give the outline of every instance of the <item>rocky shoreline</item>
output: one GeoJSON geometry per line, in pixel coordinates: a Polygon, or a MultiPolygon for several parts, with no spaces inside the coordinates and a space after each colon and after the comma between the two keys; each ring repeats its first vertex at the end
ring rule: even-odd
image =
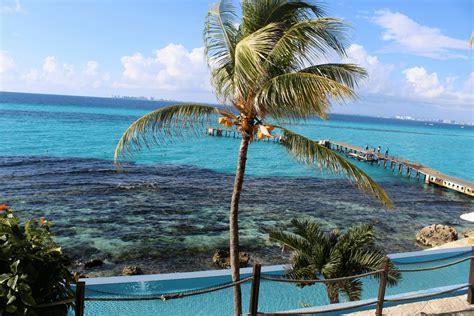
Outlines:
{"type": "MultiPolygon", "coordinates": [[[[133,275],[163,273],[181,272],[185,272],[201,270],[224,269],[229,268],[230,264],[229,253],[227,249],[216,249],[216,250],[188,255],[182,253],[183,257],[179,259],[180,265],[175,265],[172,269],[158,268],[156,264],[148,264],[142,260],[127,260],[117,263],[107,255],[102,255],[90,256],[86,259],[81,259],[75,260],[71,268],[78,273],[82,277],[96,277],[124,275],[133,275]]],[[[455,241],[474,234],[474,230],[466,230],[459,234],[455,227],[441,224],[432,224],[419,230],[414,238],[414,244],[418,250],[427,249],[455,241]]],[[[241,267],[251,266],[253,263],[258,262],[267,265],[287,263],[289,258],[289,253],[282,253],[278,247],[265,247],[267,248],[251,249],[239,252],[239,258],[241,267]]]]}

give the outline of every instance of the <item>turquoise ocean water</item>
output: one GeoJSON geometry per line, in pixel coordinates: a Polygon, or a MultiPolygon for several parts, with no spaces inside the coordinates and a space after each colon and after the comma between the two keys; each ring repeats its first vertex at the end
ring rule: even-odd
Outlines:
{"type": "MultiPolygon", "coordinates": [[[[145,272],[184,271],[212,268],[210,261],[213,249],[226,246],[227,240],[227,212],[239,141],[235,139],[208,137],[180,139],[137,155],[136,163],[124,164],[125,172],[117,172],[112,162],[115,145],[129,124],[150,110],[172,103],[114,99],[9,93],[1,92],[0,98],[0,199],[27,216],[43,216],[54,221],[57,238],[71,256],[78,260],[99,256],[106,259],[106,264],[96,271],[108,274],[117,272],[124,264],[135,263],[145,267],[145,272]]],[[[472,227],[458,218],[460,214],[474,210],[471,198],[394,174],[380,167],[354,162],[382,184],[395,202],[395,210],[386,211],[375,201],[362,195],[346,181],[325,175],[316,170],[296,163],[287,155],[283,147],[272,143],[256,142],[251,145],[240,217],[243,248],[263,263],[281,263],[285,261],[277,248],[270,245],[266,239],[266,229],[276,225],[286,226],[293,216],[311,216],[317,218],[326,228],[345,227],[357,222],[366,222],[375,226],[380,236],[380,243],[390,252],[419,249],[414,242],[416,231],[426,225],[437,223],[452,224],[461,231],[472,227]]],[[[454,176],[474,182],[474,128],[465,126],[339,115],[333,114],[327,122],[316,119],[291,125],[291,129],[315,139],[333,139],[360,146],[389,148],[390,154],[419,162],[454,176]]]]}

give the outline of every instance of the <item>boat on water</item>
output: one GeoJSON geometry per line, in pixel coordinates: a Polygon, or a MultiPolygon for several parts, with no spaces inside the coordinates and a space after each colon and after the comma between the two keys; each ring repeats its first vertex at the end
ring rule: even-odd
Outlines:
{"type": "Polygon", "coordinates": [[[365,153],[356,153],[352,152],[348,154],[348,156],[354,159],[371,162],[372,161],[377,161],[378,159],[377,155],[365,153]]]}

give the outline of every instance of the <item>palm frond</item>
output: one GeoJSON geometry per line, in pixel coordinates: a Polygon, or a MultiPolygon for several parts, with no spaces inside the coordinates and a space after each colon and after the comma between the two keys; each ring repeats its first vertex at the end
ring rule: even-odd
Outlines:
{"type": "Polygon", "coordinates": [[[348,297],[350,301],[356,301],[361,299],[362,293],[362,288],[363,284],[361,280],[359,279],[351,279],[353,280],[348,280],[344,281],[339,284],[338,285],[342,292],[346,294],[348,297]]]}
{"type": "Polygon", "coordinates": [[[302,251],[311,247],[307,240],[300,236],[293,233],[287,232],[281,230],[273,229],[269,233],[269,238],[273,241],[279,243],[281,246],[286,247],[294,251],[302,251]]]}
{"type": "Polygon", "coordinates": [[[265,78],[266,72],[262,65],[282,31],[277,23],[271,23],[240,40],[237,45],[235,51],[234,84],[241,97],[242,95],[244,100],[249,90],[251,91],[258,81],[261,81],[261,78],[265,78]]]}
{"type": "Polygon", "coordinates": [[[245,35],[250,34],[270,23],[285,23],[287,28],[301,20],[324,15],[324,7],[320,4],[316,4],[312,1],[290,0],[261,0],[257,1],[253,0],[244,0],[242,3],[242,8],[243,18],[241,26],[241,32],[245,35]]]}
{"type": "Polygon", "coordinates": [[[213,70],[212,82],[219,97],[225,101],[229,95],[228,89],[232,86],[231,81],[233,77],[234,61],[234,53],[237,40],[238,29],[237,26],[237,16],[232,1],[228,0],[223,0],[218,3],[211,6],[206,17],[203,34],[205,46],[205,53],[207,57],[209,67],[213,70]]]}
{"type": "Polygon", "coordinates": [[[288,73],[273,78],[264,84],[257,92],[255,96],[255,106],[259,114],[267,114],[276,120],[287,119],[294,121],[311,117],[316,115],[325,118],[327,112],[330,107],[330,100],[334,100],[343,102],[346,97],[354,97],[354,92],[346,86],[338,82],[323,76],[307,73],[288,73]]]}
{"type": "Polygon", "coordinates": [[[322,64],[305,68],[299,71],[305,73],[311,73],[326,77],[347,86],[352,89],[357,87],[360,80],[367,78],[367,72],[365,69],[358,66],[354,64],[347,64],[333,63],[331,64],[322,64]]]}
{"type": "Polygon", "coordinates": [[[327,240],[325,235],[318,223],[315,222],[308,219],[301,219],[295,218],[290,222],[294,228],[294,233],[300,236],[306,240],[312,245],[318,244],[323,245],[327,244],[327,240]]]}
{"type": "Polygon", "coordinates": [[[343,261],[343,255],[333,247],[328,249],[327,253],[325,253],[324,257],[318,258],[323,264],[321,269],[321,273],[327,278],[333,278],[341,276],[340,274],[341,270],[341,266],[343,261]]]}
{"type": "MultiPolygon", "coordinates": [[[[383,269],[385,264],[386,256],[383,250],[377,247],[372,247],[368,249],[358,249],[352,252],[350,258],[346,261],[348,267],[351,267],[359,273],[365,273],[383,269]]],[[[389,272],[387,280],[389,286],[393,286],[397,284],[397,282],[401,280],[401,274],[397,271],[397,267],[393,263],[392,261],[389,261],[389,272]]],[[[371,277],[378,279],[380,276],[380,274],[376,274],[371,277]]]]}
{"type": "Polygon", "coordinates": [[[398,269],[394,263],[390,260],[389,263],[389,271],[387,281],[388,286],[396,286],[398,282],[402,279],[402,275],[398,270],[398,269]]]}
{"type": "MultiPolygon", "coordinates": [[[[292,264],[291,269],[287,272],[289,273],[293,272],[294,275],[302,273],[306,275],[302,278],[314,278],[318,272],[317,268],[312,263],[312,257],[306,252],[299,251],[292,254],[292,264]]],[[[297,279],[294,276],[293,279],[297,279]]]]}
{"type": "Polygon", "coordinates": [[[375,245],[375,232],[372,226],[366,224],[362,224],[357,226],[351,227],[338,241],[337,247],[345,247],[351,249],[355,249],[361,247],[371,247],[375,245]]]}
{"type": "Polygon", "coordinates": [[[217,67],[211,69],[211,83],[215,90],[216,96],[219,101],[223,104],[232,103],[233,97],[235,94],[235,87],[233,79],[234,71],[233,67],[230,68],[225,66],[217,67]]]}
{"type": "MultiPolygon", "coordinates": [[[[318,271],[313,268],[310,264],[305,264],[304,259],[300,262],[301,258],[305,256],[304,254],[300,255],[297,255],[293,258],[295,259],[294,263],[288,271],[286,271],[285,276],[290,279],[297,280],[312,280],[319,279],[318,275],[318,271]]],[[[306,283],[296,283],[297,286],[303,288],[303,287],[312,285],[315,283],[310,283],[304,282],[306,283]]]]}
{"type": "Polygon", "coordinates": [[[277,68],[283,73],[302,69],[306,65],[314,65],[317,60],[335,53],[341,56],[347,55],[345,49],[348,43],[345,36],[348,26],[341,19],[329,17],[323,17],[318,19],[308,20],[303,20],[292,26],[284,33],[275,45],[268,58],[269,68],[277,68]]]}
{"type": "Polygon", "coordinates": [[[159,144],[164,142],[173,136],[180,136],[184,133],[197,133],[204,130],[206,124],[208,124],[211,116],[218,114],[234,118],[233,114],[225,109],[203,104],[178,104],[172,106],[164,107],[151,112],[138,119],[128,127],[122,136],[116,147],[114,158],[116,162],[122,158],[130,158],[134,152],[140,152],[144,146],[149,148],[153,144],[159,144]]]}
{"type": "Polygon", "coordinates": [[[338,228],[331,230],[329,233],[328,240],[330,244],[331,245],[335,245],[340,237],[341,237],[341,232],[338,228]]]}
{"type": "Polygon", "coordinates": [[[237,27],[237,15],[231,0],[223,0],[218,3],[212,5],[209,10],[205,21],[205,25],[203,34],[205,45],[205,52],[212,62],[222,65],[230,63],[233,56],[236,43],[236,36],[238,31],[237,27]]]}
{"type": "Polygon", "coordinates": [[[317,165],[334,174],[344,176],[351,181],[355,183],[362,192],[369,194],[375,197],[384,205],[389,208],[393,207],[393,203],[385,191],[371,178],[363,171],[348,161],[340,155],[321,145],[316,141],[310,139],[284,128],[278,126],[283,132],[283,144],[291,155],[298,161],[312,166],[317,165]]]}

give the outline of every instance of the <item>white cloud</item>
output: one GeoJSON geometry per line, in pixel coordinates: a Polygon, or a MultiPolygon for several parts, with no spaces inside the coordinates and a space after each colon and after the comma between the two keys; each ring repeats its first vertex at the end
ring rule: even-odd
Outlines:
{"type": "Polygon", "coordinates": [[[21,76],[21,79],[26,80],[24,81],[31,82],[36,81],[39,79],[40,75],[39,71],[36,69],[30,69],[29,71],[21,76]]]}
{"type": "Polygon", "coordinates": [[[89,60],[84,63],[73,63],[61,59],[54,55],[46,56],[40,63],[30,64],[24,60],[16,66],[14,58],[5,51],[0,51],[0,90],[44,93],[90,95],[100,95],[105,96],[115,94],[137,96],[143,95],[159,98],[205,102],[216,102],[210,81],[210,77],[203,48],[188,49],[178,44],[171,44],[156,50],[149,56],[139,53],[123,57],[115,63],[123,66],[122,75],[117,76],[105,71],[96,60],[89,60]]]}
{"type": "Polygon", "coordinates": [[[443,34],[440,29],[421,25],[404,14],[397,12],[392,12],[388,10],[377,11],[373,21],[377,24],[385,29],[381,39],[391,42],[394,46],[386,50],[401,52],[438,59],[463,58],[468,58],[456,50],[469,50],[469,45],[468,40],[462,40],[449,37],[443,34]]]}
{"type": "Polygon", "coordinates": [[[402,70],[394,65],[384,63],[375,55],[369,54],[363,46],[356,44],[352,44],[347,50],[348,57],[342,60],[342,62],[354,63],[366,69],[368,73],[368,80],[361,83],[359,91],[365,97],[392,97],[407,101],[412,101],[417,104],[425,102],[441,107],[453,107],[465,109],[471,107],[474,102],[474,72],[472,72],[464,83],[463,88],[461,83],[457,88],[455,84],[459,78],[455,76],[449,76],[442,78],[435,72],[430,73],[428,70],[420,66],[416,66],[402,70]]]}
{"type": "Polygon", "coordinates": [[[54,56],[49,56],[45,58],[42,68],[45,73],[52,73],[56,71],[57,69],[57,64],[56,60],[54,56]]]}
{"type": "Polygon", "coordinates": [[[70,77],[74,75],[75,73],[74,68],[75,67],[71,64],[64,63],[63,66],[63,70],[66,77],[70,77]]]}
{"type": "MultiPolygon", "coordinates": [[[[57,61],[55,56],[49,56],[44,59],[42,70],[39,74],[37,78],[45,82],[52,84],[63,85],[67,86],[70,85],[74,85],[74,81],[72,77],[75,75],[74,66],[68,63],[62,63],[62,65],[57,61]]],[[[34,75],[29,78],[35,78],[34,75]]]]}
{"type": "Polygon", "coordinates": [[[420,67],[413,67],[403,71],[409,84],[414,88],[414,92],[418,95],[422,97],[432,98],[440,96],[444,91],[444,87],[440,83],[438,79],[438,75],[435,73],[428,74],[424,68],[420,67]]]}
{"type": "Polygon", "coordinates": [[[97,61],[91,60],[87,62],[86,67],[84,71],[84,73],[88,76],[96,76],[98,73],[99,64],[97,61]]]}
{"type": "Polygon", "coordinates": [[[362,90],[371,93],[389,93],[391,89],[390,77],[393,70],[394,70],[394,66],[390,64],[383,64],[376,56],[370,55],[368,53],[363,46],[356,44],[352,44],[347,51],[348,57],[342,61],[356,64],[365,68],[368,73],[368,80],[361,86],[362,90]]]}
{"type": "Polygon", "coordinates": [[[152,80],[151,73],[155,71],[156,64],[153,58],[146,58],[140,53],[136,53],[131,56],[125,56],[120,59],[124,68],[123,74],[124,78],[128,79],[132,81],[148,81],[152,80]]]}
{"type": "MultiPolygon", "coordinates": [[[[95,61],[88,61],[81,72],[75,72],[76,66],[70,63],[61,61],[54,56],[47,56],[38,67],[34,67],[23,71],[20,67],[7,76],[2,76],[2,89],[13,91],[23,91],[43,93],[71,94],[90,95],[95,94],[94,89],[105,88],[104,84],[110,80],[110,73],[101,73],[99,70],[99,64],[95,61]]],[[[5,60],[2,64],[11,65],[10,57],[2,52],[0,56],[0,61],[5,60]]]]}
{"type": "Polygon", "coordinates": [[[189,51],[183,45],[169,44],[168,46],[156,50],[154,56],[150,57],[145,57],[140,53],[136,53],[130,56],[125,56],[120,59],[124,68],[123,73],[123,80],[114,84],[115,87],[129,87],[127,88],[140,87],[153,88],[159,90],[178,91],[211,91],[210,78],[204,54],[204,48],[195,48],[189,51]]]}
{"type": "Polygon", "coordinates": [[[10,1],[6,0],[2,0],[2,4],[0,7],[0,13],[26,13],[19,0],[10,1]]]}
{"type": "MultiPolygon", "coordinates": [[[[123,57],[115,62],[119,65],[120,61],[123,68],[122,75],[118,78],[102,70],[101,66],[95,59],[73,65],[54,56],[47,56],[37,65],[22,65],[6,51],[0,51],[0,90],[47,93],[108,96],[112,94],[143,96],[148,96],[185,101],[216,102],[211,86],[203,48],[187,49],[181,45],[171,44],[155,51],[150,57],[139,53],[123,57]]],[[[341,61],[358,64],[368,70],[369,79],[360,86],[361,102],[347,111],[361,114],[360,106],[367,106],[366,114],[380,114],[389,113],[394,115],[416,113],[422,113],[429,108],[447,113],[457,109],[461,113],[471,113],[474,102],[474,71],[466,77],[452,75],[443,77],[429,69],[414,65],[410,67],[385,63],[377,56],[368,52],[362,45],[354,44],[347,49],[348,57],[341,61]],[[397,103],[404,108],[403,112],[395,113],[401,109],[392,107],[397,103]],[[392,100],[385,105],[384,100],[392,100]],[[375,98],[377,101],[368,106],[375,98]]],[[[326,62],[342,62],[334,58],[326,62]]]]}
{"type": "Polygon", "coordinates": [[[424,68],[418,66],[406,69],[402,72],[405,76],[405,82],[400,84],[402,88],[401,95],[408,100],[414,100],[433,103],[441,107],[454,107],[458,109],[472,110],[474,102],[474,73],[472,73],[464,83],[464,87],[456,89],[453,82],[458,78],[454,77],[447,77],[442,80],[438,76],[436,72],[430,73],[424,68]]]}
{"type": "Polygon", "coordinates": [[[474,72],[471,72],[467,80],[465,81],[464,86],[464,90],[469,93],[473,94],[474,92],[474,72]]]}
{"type": "Polygon", "coordinates": [[[7,51],[3,50],[0,50],[0,75],[4,74],[9,71],[13,69],[15,66],[15,62],[14,60],[7,51]]]}

